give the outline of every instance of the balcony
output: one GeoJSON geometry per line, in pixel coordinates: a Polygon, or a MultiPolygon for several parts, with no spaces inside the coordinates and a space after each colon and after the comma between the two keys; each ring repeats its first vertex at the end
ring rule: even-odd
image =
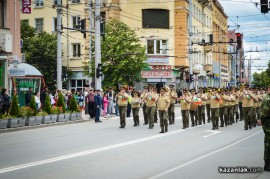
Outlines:
{"type": "Polygon", "coordinates": [[[204,46],[204,52],[207,53],[211,52],[212,50],[212,46],[211,45],[208,45],[204,46]]]}
{"type": "Polygon", "coordinates": [[[212,64],[208,64],[204,65],[204,71],[208,72],[212,71],[212,64]]]}

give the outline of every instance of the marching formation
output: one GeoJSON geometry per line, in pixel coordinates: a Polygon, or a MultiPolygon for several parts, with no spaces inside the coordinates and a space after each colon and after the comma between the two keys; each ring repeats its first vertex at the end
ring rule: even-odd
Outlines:
{"type": "Polygon", "coordinates": [[[168,124],[173,125],[175,122],[175,104],[180,102],[181,109],[183,129],[212,122],[212,130],[216,130],[220,127],[230,126],[239,121],[244,121],[244,129],[247,130],[257,126],[257,121],[260,120],[261,112],[261,102],[265,93],[265,89],[261,88],[251,88],[247,85],[241,86],[238,88],[234,87],[228,88],[223,88],[219,89],[214,87],[204,88],[200,87],[198,91],[194,89],[189,90],[185,89],[178,95],[173,85],[165,86],[164,88],[160,88],[158,94],[158,89],[150,85],[144,87],[144,91],[141,93],[134,91],[130,94],[127,93],[125,87],[122,87],[119,93],[115,96],[118,105],[120,118],[120,128],[125,128],[126,124],[126,112],[129,103],[131,105],[134,123],[134,126],[140,126],[139,115],[139,111],[142,106],[144,121],[144,125],[149,125],[148,129],[153,129],[155,123],[157,123],[159,115],[161,129],[160,133],[168,132],[168,124]]]}

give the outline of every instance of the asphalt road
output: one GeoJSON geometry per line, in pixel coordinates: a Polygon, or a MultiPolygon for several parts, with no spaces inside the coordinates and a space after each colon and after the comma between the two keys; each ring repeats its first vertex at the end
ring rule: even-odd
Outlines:
{"type": "MultiPolygon", "coordinates": [[[[159,134],[160,129],[159,124],[155,124],[154,129],[148,129],[148,126],[141,125],[137,127],[133,127],[133,122],[132,118],[127,118],[127,127],[124,129],[119,129],[119,118],[116,117],[104,119],[102,123],[95,123],[92,121],[67,125],[55,126],[0,134],[0,179],[48,179],[52,178],[57,179],[84,179],[115,178],[126,179],[132,178],[136,179],[141,178],[186,178],[190,179],[195,178],[211,179],[218,178],[249,178],[270,179],[270,172],[246,173],[219,173],[219,167],[260,167],[257,171],[264,166],[263,155],[263,141],[264,135],[260,126],[247,131],[243,131],[244,122],[240,122],[228,127],[221,128],[215,131],[211,130],[212,126],[208,123],[204,125],[193,127],[183,130],[180,114],[180,107],[176,106],[176,125],[169,125],[169,132],[164,134],[159,134]]],[[[143,124],[142,114],[140,114],[141,118],[140,120],[143,124]]]]}

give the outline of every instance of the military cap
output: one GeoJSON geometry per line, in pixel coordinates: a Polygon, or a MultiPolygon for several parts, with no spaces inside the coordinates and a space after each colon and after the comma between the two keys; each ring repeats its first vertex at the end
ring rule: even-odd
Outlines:
{"type": "Polygon", "coordinates": [[[145,86],[142,88],[147,89],[148,89],[148,86],[145,86]]]}
{"type": "Polygon", "coordinates": [[[215,86],[214,88],[213,86],[212,91],[217,91],[218,90],[215,86]]]}
{"type": "Polygon", "coordinates": [[[188,92],[188,90],[187,89],[183,89],[183,92],[188,92]]]}
{"type": "Polygon", "coordinates": [[[161,86],[160,91],[163,90],[165,92],[166,92],[166,88],[162,87],[161,86]]]}
{"type": "Polygon", "coordinates": [[[191,89],[190,92],[195,92],[195,89],[191,89]]]}
{"type": "Polygon", "coordinates": [[[153,90],[157,90],[157,88],[152,86],[153,90]]]}
{"type": "Polygon", "coordinates": [[[203,87],[199,87],[199,90],[204,89],[203,87]]]}
{"type": "Polygon", "coordinates": [[[220,92],[225,92],[225,90],[226,89],[222,88],[221,87],[220,92]]]}
{"type": "Polygon", "coordinates": [[[250,85],[246,84],[243,86],[248,88],[249,86],[250,85]]]}
{"type": "Polygon", "coordinates": [[[134,96],[136,93],[138,96],[139,92],[135,91],[133,92],[134,96]]]}
{"type": "Polygon", "coordinates": [[[170,84],[169,87],[172,88],[175,86],[172,84],[170,84]]]}
{"type": "Polygon", "coordinates": [[[212,87],[208,87],[208,89],[212,89],[212,87]]]}

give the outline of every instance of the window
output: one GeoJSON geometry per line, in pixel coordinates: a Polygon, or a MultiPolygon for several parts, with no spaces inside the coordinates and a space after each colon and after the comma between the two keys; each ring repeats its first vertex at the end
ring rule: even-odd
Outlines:
{"type": "Polygon", "coordinates": [[[35,0],[35,7],[43,7],[43,0],[35,0]]]}
{"type": "Polygon", "coordinates": [[[80,44],[72,44],[73,56],[74,57],[80,57],[81,55],[81,49],[80,44]]]}
{"type": "MultiPolygon", "coordinates": [[[[57,0],[53,0],[53,5],[57,5],[57,0]]],[[[61,4],[62,4],[62,0],[61,0],[61,4]]]]}
{"type": "Polygon", "coordinates": [[[168,49],[167,48],[167,40],[147,40],[147,54],[167,54],[168,49]]]}
{"type": "Polygon", "coordinates": [[[38,18],[34,20],[36,21],[35,22],[36,32],[39,33],[43,32],[43,18],[38,18]]]}
{"type": "Polygon", "coordinates": [[[79,24],[80,18],[79,16],[72,16],[72,28],[78,28],[79,24]]]}
{"type": "Polygon", "coordinates": [[[73,0],[70,2],[75,3],[80,3],[80,0],[73,0]]]}
{"type": "Polygon", "coordinates": [[[5,27],[6,25],[6,1],[4,0],[0,0],[0,27],[5,27]]]}
{"type": "Polygon", "coordinates": [[[52,31],[55,32],[57,31],[57,18],[55,17],[53,17],[52,26],[52,31]]]}
{"type": "Polygon", "coordinates": [[[158,9],[143,9],[142,12],[142,24],[143,28],[156,28],[169,29],[169,12],[168,10],[158,9]]]}
{"type": "Polygon", "coordinates": [[[29,25],[29,20],[27,19],[23,19],[22,21],[21,19],[21,24],[24,23],[29,25]]]}

